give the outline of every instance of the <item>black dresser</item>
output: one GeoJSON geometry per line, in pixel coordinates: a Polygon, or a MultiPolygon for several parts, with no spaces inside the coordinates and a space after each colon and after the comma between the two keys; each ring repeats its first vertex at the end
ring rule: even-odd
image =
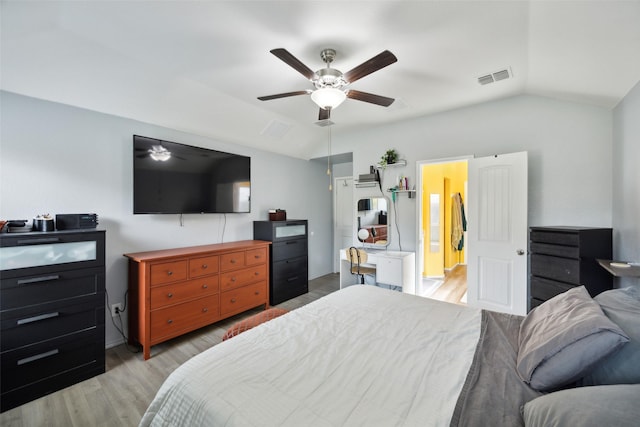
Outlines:
{"type": "Polygon", "coordinates": [[[530,301],[529,310],[549,299],[576,286],[584,285],[592,297],[613,287],[613,276],[599,265],[596,259],[612,259],[612,228],[562,227],[530,227],[530,301]]]}
{"type": "Polygon", "coordinates": [[[105,232],[93,229],[49,232],[0,233],[0,354],[1,382],[0,410],[4,411],[94,376],[105,372],[105,232]]]}
{"type": "Polygon", "coordinates": [[[284,221],[254,221],[254,239],[271,241],[270,254],[270,304],[275,305],[308,292],[308,225],[307,220],[288,220],[284,221]]]}

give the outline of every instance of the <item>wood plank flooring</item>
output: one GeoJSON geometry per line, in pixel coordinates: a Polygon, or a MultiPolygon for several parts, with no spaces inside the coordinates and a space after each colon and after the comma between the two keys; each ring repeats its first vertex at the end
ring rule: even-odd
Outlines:
{"type": "Polygon", "coordinates": [[[460,304],[465,304],[461,300],[467,291],[467,269],[466,265],[458,265],[450,271],[446,272],[444,282],[430,297],[430,298],[453,303],[460,304]]]}
{"type": "MultiPolygon", "coordinates": [[[[4,427],[57,426],[136,426],[159,388],[170,373],[187,360],[214,345],[220,343],[223,335],[232,324],[262,310],[257,308],[161,344],[152,347],[150,360],[144,362],[140,352],[135,353],[124,344],[106,350],[106,373],[41,398],[0,414],[0,425],[4,427]]],[[[309,293],[282,303],[277,306],[290,310],[297,308],[339,289],[339,274],[331,274],[309,281],[309,293]]]]}

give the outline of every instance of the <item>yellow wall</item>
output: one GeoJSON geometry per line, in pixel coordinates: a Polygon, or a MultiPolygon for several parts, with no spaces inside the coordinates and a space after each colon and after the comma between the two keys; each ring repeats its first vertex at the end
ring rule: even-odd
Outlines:
{"type": "Polygon", "coordinates": [[[423,166],[422,199],[424,244],[424,267],[423,276],[435,277],[444,275],[444,270],[449,269],[460,263],[464,263],[464,249],[460,251],[455,250],[451,244],[451,220],[452,196],[457,193],[461,193],[463,204],[466,200],[465,185],[468,176],[466,161],[428,165],[423,166]],[[440,253],[434,253],[430,252],[430,207],[429,202],[431,193],[440,194],[441,205],[440,210],[441,219],[440,224],[440,253]]]}

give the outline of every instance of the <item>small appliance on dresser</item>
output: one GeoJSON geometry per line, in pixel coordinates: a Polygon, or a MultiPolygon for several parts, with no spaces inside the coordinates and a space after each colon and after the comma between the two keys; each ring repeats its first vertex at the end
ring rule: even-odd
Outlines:
{"type": "Polygon", "coordinates": [[[530,227],[530,303],[529,310],[549,299],[576,286],[584,285],[592,297],[613,287],[613,280],[612,275],[598,264],[597,259],[612,259],[612,228],[597,228],[562,226],[560,227],[530,227]]]}
{"type": "Polygon", "coordinates": [[[44,232],[0,233],[0,411],[4,411],[105,372],[105,231],[92,229],[44,232]]]}
{"type": "Polygon", "coordinates": [[[275,305],[308,292],[308,220],[286,220],[284,221],[254,221],[254,239],[272,241],[270,249],[271,253],[270,260],[271,264],[270,273],[270,304],[275,305]]]}

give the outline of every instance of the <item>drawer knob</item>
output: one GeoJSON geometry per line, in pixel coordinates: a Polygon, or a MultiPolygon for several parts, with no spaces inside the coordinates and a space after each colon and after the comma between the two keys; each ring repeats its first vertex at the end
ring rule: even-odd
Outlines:
{"type": "Polygon", "coordinates": [[[173,273],[172,271],[168,271],[167,273],[170,277],[173,273]]]}
{"type": "Polygon", "coordinates": [[[207,264],[203,264],[202,267],[202,269],[207,269],[208,267],[208,265],[207,264]]]}
{"type": "Polygon", "coordinates": [[[231,281],[234,282],[236,281],[236,278],[235,277],[231,277],[231,281]]]}
{"type": "Polygon", "coordinates": [[[230,263],[231,262],[233,264],[237,263],[236,262],[236,260],[235,259],[231,259],[230,263]]]}
{"type": "Polygon", "coordinates": [[[259,295],[261,293],[259,291],[255,291],[255,295],[259,295]]]}
{"type": "Polygon", "coordinates": [[[173,320],[172,319],[168,319],[167,323],[170,324],[174,323],[173,322],[173,320]]]}
{"type": "Polygon", "coordinates": [[[254,275],[258,276],[260,274],[257,270],[255,273],[254,271],[254,275]]]}
{"type": "Polygon", "coordinates": [[[234,299],[233,297],[231,300],[231,303],[235,303],[236,301],[235,297],[234,299]]]}
{"type": "Polygon", "coordinates": [[[262,257],[259,255],[255,255],[256,260],[257,259],[260,259],[262,257]]]}
{"type": "Polygon", "coordinates": [[[208,287],[208,285],[207,284],[203,284],[202,287],[203,289],[207,289],[208,287]]]}
{"type": "Polygon", "coordinates": [[[173,296],[173,294],[172,293],[168,293],[167,296],[168,298],[172,298],[173,296]]]}
{"type": "Polygon", "coordinates": [[[208,307],[207,309],[206,307],[202,309],[203,314],[204,313],[208,312],[208,307]]]}

